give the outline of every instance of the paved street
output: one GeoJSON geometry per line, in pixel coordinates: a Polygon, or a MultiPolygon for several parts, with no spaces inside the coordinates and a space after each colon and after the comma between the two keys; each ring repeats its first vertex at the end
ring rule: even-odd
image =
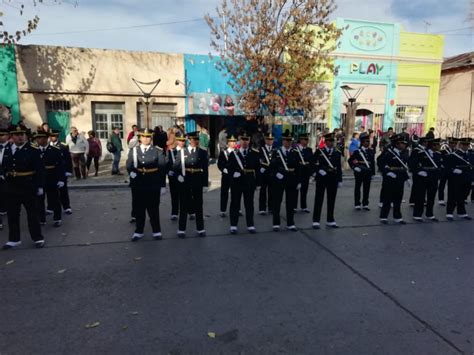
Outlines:
{"type": "MultiPolygon", "coordinates": [[[[257,235],[247,235],[241,219],[239,236],[228,236],[228,218],[218,218],[219,189],[214,189],[205,196],[206,229],[209,235],[206,239],[194,238],[195,225],[190,221],[187,240],[175,238],[176,224],[168,220],[169,194],[165,196],[161,207],[164,241],[152,241],[150,237],[138,243],[128,242],[134,227],[129,222],[129,189],[89,190],[76,189],[71,192],[74,214],[66,217],[60,230],[46,225],[47,247],[42,250],[34,250],[23,226],[23,246],[18,250],[0,253],[0,298],[3,302],[0,320],[0,354],[57,353],[122,353],[197,354],[220,353],[423,354],[472,354],[474,350],[474,222],[457,221],[452,223],[445,221],[443,208],[435,208],[441,223],[412,224],[410,216],[410,208],[404,204],[404,217],[411,223],[405,226],[379,226],[377,202],[379,182],[374,183],[371,212],[360,212],[352,210],[352,182],[348,181],[339,192],[336,218],[342,229],[311,231],[311,216],[299,214],[295,220],[302,229],[296,233],[271,233],[271,216],[256,216],[257,235]]],[[[7,238],[5,230],[0,233],[1,242],[7,238]]],[[[474,206],[469,204],[468,211],[474,216],[474,206]]]]}

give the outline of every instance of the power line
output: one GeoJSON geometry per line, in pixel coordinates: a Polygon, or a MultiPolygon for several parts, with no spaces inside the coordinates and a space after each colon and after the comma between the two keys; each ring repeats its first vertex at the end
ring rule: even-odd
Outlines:
{"type": "Polygon", "coordinates": [[[169,25],[188,23],[202,21],[205,19],[201,18],[195,18],[195,19],[167,22],[156,23],[143,25],[128,26],[120,27],[114,27],[98,29],[78,30],[74,31],[58,32],[39,34],[41,33],[34,33],[30,36],[50,36],[54,35],[75,34],[85,33],[98,32],[108,31],[123,30],[136,29],[140,28],[155,27],[169,25]]]}

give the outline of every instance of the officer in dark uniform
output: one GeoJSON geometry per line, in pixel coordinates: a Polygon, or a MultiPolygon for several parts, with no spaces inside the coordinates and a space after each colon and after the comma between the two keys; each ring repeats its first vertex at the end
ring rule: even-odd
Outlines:
{"type": "MultiPolygon", "coordinates": [[[[3,228],[3,218],[7,213],[6,189],[6,184],[4,178],[0,178],[0,196],[2,196],[0,199],[0,230],[4,229],[3,228]]],[[[8,142],[9,138],[10,138],[8,129],[0,128],[0,176],[2,176],[2,168],[3,157],[6,151],[6,150],[10,148],[10,144],[8,142]]]]}
{"type": "Polygon", "coordinates": [[[298,155],[299,159],[299,163],[301,166],[301,187],[297,195],[296,199],[295,212],[298,210],[296,210],[298,199],[298,194],[300,199],[300,206],[302,211],[306,213],[310,213],[310,211],[307,207],[307,197],[309,186],[310,179],[313,173],[313,151],[308,145],[309,138],[307,133],[301,133],[298,138],[299,142],[295,149],[298,155]]]}
{"type": "Polygon", "coordinates": [[[375,153],[374,149],[370,147],[370,136],[366,133],[362,133],[359,138],[361,147],[354,151],[348,162],[354,173],[355,179],[354,202],[355,209],[359,210],[363,209],[369,211],[369,197],[372,178],[375,174],[375,153]],[[361,203],[361,186],[363,190],[362,205],[361,203]]]}
{"type": "Polygon", "coordinates": [[[439,180],[443,167],[442,155],[439,153],[440,145],[440,139],[426,139],[428,145],[426,149],[420,149],[413,151],[409,159],[408,164],[414,178],[417,177],[418,182],[417,187],[414,191],[414,205],[413,220],[420,222],[424,222],[422,217],[425,202],[426,200],[426,217],[432,221],[437,222],[439,221],[434,215],[433,207],[439,180]]]}
{"type": "Polygon", "coordinates": [[[468,220],[472,218],[466,213],[465,199],[468,192],[471,187],[474,165],[474,161],[472,161],[472,156],[469,151],[470,138],[459,139],[459,148],[447,156],[445,163],[448,174],[448,190],[447,213],[446,217],[450,221],[454,220],[453,214],[455,209],[457,209],[458,217],[468,220]]]}
{"type": "MultiPolygon", "coordinates": [[[[417,192],[421,186],[420,186],[423,182],[422,176],[415,175],[411,169],[410,170],[412,173],[412,179],[413,183],[412,183],[410,196],[409,201],[410,206],[414,208],[415,202],[415,197],[417,192]]],[[[416,145],[413,146],[410,152],[409,163],[410,168],[410,159],[415,156],[418,157],[418,153],[422,153],[427,150],[428,144],[428,139],[425,137],[418,137],[416,145]]]]}
{"type": "Polygon", "coordinates": [[[12,143],[9,149],[4,152],[2,167],[2,176],[4,177],[6,184],[5,188],[6,192],[9,235],[9,240],[3,247],[3,249],[10,249],[21,245],[20,232],[20,214],[22,205],[26,208],[27,218],[30,235],[34,242],[36,248],[43,248],[45,243],[44,238],[41,232],[36,201],[37,197],[44,194],[45,170],[38,148],[31,145],[27,140],[27,129],[23,126],[16,125],[10,128],[12,143]]]}
{"type": "Polygon", "coordinates": [[[228,203],[229,193],[231,186],[232,177],[229,173],[229,160],[231,155],[235,148],[236,144],[236,140],[234,136],[230,136],[227,140],[227,148],[222,150],[221,151],[218,158],[217,166],[221,173],[221,180],[220,203],[220,216],[225,218],[228,203]]]}
{"type": "Polygon", "coordinates": [[[287,129],[282,136],[282,147],[273,152],[270,167],[272,176],[271,189],[273,196],[273,231],[278,232],[280,229],[280,207],[285,193],[287,226],[288,230],[293,231],[297,231],[294,221],[294,211],[296,204],[297,190],[301,188],[301,168],[299,155],[291,146],[293,138],[287,129]]]}
{"type": "Polygon", "coordinates": [[[186,142],[186,138],[184,134],[178,131],[175,137],[177,144],[175,150],[168,150],[168,176],[169,186],[171,198],[171,215],[170,220],[174,221],[178,220],[179,208],[179,183],[173,169],[174,163],[175,165],[176,158],[180,153],[181,149],[185,149],[186,142]]]}
{"type": "MultiPolygon", "coordinates": [[[[440,177],[438,192],[438,204],[442,206],[446,206],[445,199],[445,189],[448,179],[449,173],[445,166],[440,177]]],[[[443,161],[445,161],[447,156],[456,150],[458,143],[458,139],[453,137],[448,137],[446,143],[441,146],[441,153],[443,157],[443,161]]]]}
{"type": "Polygon", "coordinates": [[[48,204],[53,212],[54,227],[59,227],[62,223],[62,212],[59,194],[59,189],[63,188],[65,183],[65,174],[64,161],[59,147],[48,144],[49,132],[38,130],[35,135],[35,140],[45,167],[46,172],[45,177],[44,194],[38,196],[38,211],[41,226],[46,224],[45,196],[47,198],[48,204]]]}
{"type": "Polygon", "coordinates": [[[259,215],[266,215],[269,209],[271,211],[273,207],[273,197],[271,193],[272,172],[270,170],[270,165],[274,152],[275,154],[274,142],[274,138],[270,131],[270,133],[265,133],[264,138],[265,144],[259,148],[260,153],[260,157],[261,167],[259,173],[260,186],[259,201],[259,215]]]}
{"type": "Polygon", "coordinates": [[[149,129],[144,129],[139,132],[139,136],[140,144],[129,150],[126,167],[130,177],[130,182],[133,192],[135,200],[134,206],[136,219],[136,228],[131,241],[136,242],[144,237],[144,229],[147,211],[149,217],[154,240],[162,240],[159,209],[160,201],[160,195],[166,191],[166,175],[167,165],[166,156],[162,148],[152,145],[153,137],[153,131],[149,129]]]}
{"type": "Polygon", "coordinates": [[[232,151],[229,155],[228,169],[231,180],[231,194],[230,217],[230,234],[236,234],[238,229],[238,222],[242,195],[244,200],[245,213],[248,231],[253,234],[256,233],[254,222],[254,195],[257,184],[257,176],[260,166],[260,155],[258,150],[250,147],[250,137],[244,132],[239,136],[240,148],[232,151]]]}
{"type": "Polygon", "coordinates": [[[72,159],[70,154],[68,145],[59,141],[60,130],[51,130],[49,138],[51,145],[60,148],[63,160],[65,171],[65,175],[64,186],[59,189],[60,202],[64,211],[67,215],[71,215],[72,213],[70,202],[68,187],[68,177],[72,177],[73,168],[72,159]]]}
{"type": "Polygon", "coordinates": [[[382,154],[379,161],[379,167],[382,171],[385,189],[383,204],[380,215],[380,219],[381,223],[386,224],[388,223],[388,216],[393,203],[393,213],[394,221],[398,224],[406,224],[402,217],[401,210],[401,205],[403,197],[405,182],[409,179],[408,172],[408,153],[406,149],[408,143],[401,135],[394,135],[391,140],[392,142],[392,146],[387,148],[382,154]]]}
{"type": "Polygon", "coordinates": [[[325,147],[321,149],[316,149],[314,156],[314,169],[316,176],[316,188],[312,227],[315,229],[320,229],[320,220],[325,191],[327,193],[327,226],[333,228],[338,228],[334,215],[335,204],[338,187],[342,186],[342,173],[341,160],[342,156],[341,152],[334,147],[335,138],[334,134],[331,133],[324,135],[325,143],[325,147]]]}
{"type": "Polygon", "coordinates": [[[206,150],[199,147],[199,132],[188,133],[189,145],[186,149],[182,149],[177,155],[173,169],[179,183],[180,209],[179,214],[179,225],[177,234],[179,238],[185,238],[186,234],[187,215],[191,208],[194,212],[195,210],[197,231],[199,237],[206,237],[206,232],[204,228],[203,203],[203,187],[207,190],[209,173],[208,175],[209,158],[206,150]]]}

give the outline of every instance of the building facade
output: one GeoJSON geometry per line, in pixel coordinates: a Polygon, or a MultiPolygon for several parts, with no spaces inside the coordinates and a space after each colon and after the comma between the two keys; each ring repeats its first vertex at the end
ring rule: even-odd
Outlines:
{"type": "Polygon", "coordinates": [[[12,118],[16,121],[20,119],[20,114],[18,94],[15,55],[14,47],[10,46],[0,46],[0,119],[3,125],[7,125],[9,120],[12,118]]]}

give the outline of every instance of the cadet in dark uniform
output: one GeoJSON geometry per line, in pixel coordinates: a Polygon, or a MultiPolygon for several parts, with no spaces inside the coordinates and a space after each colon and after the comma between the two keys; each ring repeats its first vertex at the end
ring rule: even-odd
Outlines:
{"type": "Polygon", "coordinates": [[[176,149],[168,151],[168,176],[169,186],[171,198],[171,215],[170,219],[175,222],[178,218],[179,210],[179,183],[175,174],[173,167],[175,163],[177,155],[179,155],[181,149],[185,149],[186,137],[179,130],[175,137],[177,144],[176,149]]]}
{"type": "Polygon", "coordinates": [[[422,216],[425,202],[426,200],[426,217],[435,222],[439,221],[434,215],[433,208],[439,180],[443,167],[442,156],[439,152],[440,146],[440,139],[427,139],[428,145],[427,149],[420,149],[413,151],[408,162],[409,167],[414,177],[417,176],[418,181],[417,188],[414,192],[414,207],[413,218],[415,221],[422,222],[423,220],[422,216]]]}
{"type": "Polygon", "coordinates": [[[68,177],[72,177],[73,167],[72,161],[68,145],[64,144],[58,140],[60,132],[59,130],[51,130],[49,139],[51,145],[60,148],[63,160],[65,171],[65,175],[64,186],[59,189],[60,202],[65,213],[68,215],[72,214],[68,189],[68,177]]]}
{"type": "MultiPolygon", "coordinates": [[[[449,173],[445,166],[440,177],[438,192],[438,204],[442,206],[446,206],[445,199],[445,189],[448,179],[449,173]]],[[[446,143],[442,145],[441,149],[441,153],[443,157],[443,161],[445,161],[447,156],[456,150],[458,142],[458,139],[453,137],[448,137],[446,143]]]]}
{"type": "MultiPolygon", "coordinates": [[[[412,183],[410,196],[409,201],[410,206],[414,208],[415,202],[415,197],[417,192],[421,187],[423,181],[422,177],[415,174],[413,172],[410,167],[410,170],[412,173],[412,183]]],[[[428,144],[428,139],[425,137],[417,138],[416,145],[414,145],[410,152],[409,163],[409,168],[410,166],[410,159],[415,156],[417,157],[418,153],[422,153],[427,150],[428,144]]]]}
{"type": "Polygon", "coordinates": [[[446,217],[450,221],[454,220],[453,214],[455,209],[457,209],[458,217],[469,220],[472,218],[466,213],[465,199],[468,192],[471,187],[472,181],[472,177],[474,166],[474,161],[471,160],[472,158],[468,151],[471,140],[470,138],[463,138],[459,140],[459,149],[458,149],[447,156],[445,163],[448,174],[448,190],[447,213],[446,217]]]}
{"type": "Polygon", "coordinates": [[[199,132],[193,132],[188,134],[188,138],[190,144],[186,149],[182,149],[177,156],[173,169],[179,183],[180,206],[179,219],[179,225],[177,234],[179,238],[185,238],[186,234],[187,215],[191,209],[195,211],[197,232],[199,237],[206,237],[206,232],[204,228],[203,203],[203,188],[208,186],[208,172],[209,158],[206,150],[199,147],[199,132]]]}
{"type": "Polygon", "coordinates": [[[135,232],[132,237],[132,241],[137,241],[144,237],[144,229],[147,212],[150,219],[150,223],[152,228],[152,235],[155,240],[162,240],[159,209],[160,201],[160,196],[166,189],[166,175],[167,163],[165,154],[162,148],[152,145],[153,137],[153,131],[149,129],[145,129],[139,132],[139,136],[140,144],[129,150],[127,162],[127,170],[130,176],[130,183],[135,200],[134,207],[136,219],[136,227],[135,232]]]}
{"type": "Polygon", "coordinates": [[[392,138],[392,146],[387,148],[382,154],[379,161],[379,166],[382,171],[385,189],[383,204],[380,215],[380,219],[381,223],[386,224],[388,223],[388,216],[393,203],[393,213],[394,221],[398,224],[406,224],[402,217],[401,210],[401,205],[403,197],[405,183],[408,179],[408,153],[406,149],[408,143],[401,135],[394,135],[392,138]]]}
{"type": "Polygon", "coordinates": [[[299,155],[291,146],[292,138],[288,130],[282,135],[282,147],[273,152],[270,167],[272,176],[271,191],[273,195],[273,231],[278,232],[280,229],[280,210],[284,193],[285,195],[286,208],[287,228],[291,231],[297,231],[294,221],[294,211],[296,204],[297,191],[301,186],[300,180],[301,168],[299,155]]]}
{"type": "Polygon", "coordinates": [[[45,171],[44,166],[39,153],[39,149],[31,145],[27,140],[27,129],[22,126],[12,126],[10,132],[13,143],[4,153],[2,165],[2,173],[5,179],[6,184],[7,212],[8,216],[9,240],[3,247],[3,249],[10,249],[16,247],[21,244],[20,233],[20,214],[22,204],[25,208],[27,213],[27,218],[30,235],[34,242],[36,248],[42,248],[45,244],[39,221],[36,200],[38,196],[44,194],[45,171]]]}
{"type": "Polygon", "coordinates": [[[370,146],[370,135],[363,133],[359,136],[361,147],[354,151],[349,160],[349,166],[353,169],[355,178],[354,203],[355,209],[359,210],[363,209],[369,211],[369,197],[372,178],[375,174],[375,151],[370,146]],[[363,190],[362,205],[361,203],[361,186],[363,190]]]}
{"type": "Polygon", "coordinates": [[[229,173],[229,160],[231,155],[235,148],[236,140],[234,136],[232,136],[227,139],[227,148],[222,150],[221,151],[218,158],[217,166],[221,173],[221,180],[220,203],[220,216],[225,218],[228,203],[229,193],[231,186],[232,177],[229,173]]]}
{"type": "Polygon", "coordinates": [[[314,156],[314,169],[316,176],[316,188],[312,227],[315,229],[320,229],[320,220],[324,197],[325,192],[327,192],[327,226],[333,228],[339,228],[334,217],[334,213],[337,190],[342,184],[342,171],[341,162],[342,154],[334,146],[335,139],[334,134],[330,133],[325,135],[324,134],[325,143],[325,147],[321,149],[316,149],[314,156]]]}
{"type": "Polygon", "coordinates": [[[239,137],[240,145],[240,149],[233,150],[229,155],[228,171],[231,178],[231,194],[230,217],[230,234],[236,234],[238,229],[238,222],[242,195],[244,200],[245,213],[248,231],[253,234],[256,233],[254,222],[254,195],[257,184],[257,176],[260,166],[260,158],[259,151],[250,147],[250,138],[246,133],[242,133],[239,137]]]}
{"type": "Polygon", "coordinates": [[[300,206],[302,211],[306,213],[310,213],[310,211],[307,207],[307,194],[308,192],[310,179],[313,173],[313,153],[312,149],[308,146],[308,142],[309,138],[307,133],[301,133],[299,136],[299,143],[295,149],[298,155],[299,159],[299,163],[301,166],[301,187],[298,194],[298,191],[297,192],[295,210],[296,213],[296,209],[298,200],[298,195],[300,199],[300,206]]]}
{"type": "Polygon", "coordinates": [[[263,215],[267,214],[268,210],[272,211],[273,205],[273,198],[271,192],[272,174],[270,170],[270,165],[275,149],[273,145],[274,143],[274,138],[271,133],[266,133],[264,136],[265,144],[259,148],[260,152],[260,157],[261,167],[259,173],[260,186],[259,201],[259,214],[263,215]]]}
{"type": "Polygon", "coordinates": [[[38,130],[35,135],[35,140],[45,167],[45,177],[44,194],[38,196],[38,209],[40,224],[45,225],[46,221],[45,197],[47,198],[48,204],[53,212],[54,227],[59,227],[62,223],[62,212],[59,193],[59,189],[64,188],[65,174],[64,161],[59,147],[48,144],[48,139],[49,133],[44,131],[38,130]]]}
{"type": "Polygon", "coordinates": [[[2,196],[0,199],[0,230],[4,229],[3,228],[3,218],[7,213],[6,187],[5,179],[2,173],[2,167],[3,157],[6,151],[6,150],[10,148],[10,144],[8,143],[9,137],[9,130],[7,129],[0,128],[0,176],[3,176],[3,178],[0,178],[0,196],[2,196]]]}

